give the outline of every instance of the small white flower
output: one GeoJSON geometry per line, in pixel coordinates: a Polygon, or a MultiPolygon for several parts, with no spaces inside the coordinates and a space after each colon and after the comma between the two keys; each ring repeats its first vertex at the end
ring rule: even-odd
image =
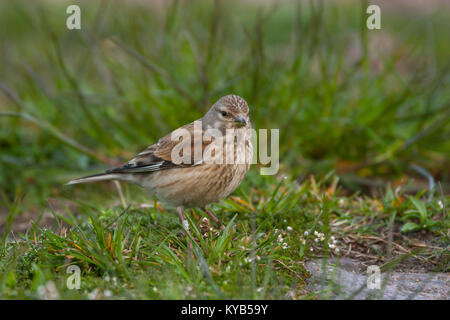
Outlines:
{"type": "Polygon", "coordinates": [[[318,240],[320,239],[316,238],[313,240],[317,243],[320,241],[318,240]]]}
{"type": "Polygon", "coordinates": [[[444,206],[442,201],[440,200],[439,199],[438,204],[439,207],[442,211],[444,207],[444,206]]]}
{"type": "Polygon", "coordinates": [[[283,238],[281,234],[280,234],[277,239],[278,242],[281,243],[282,243],[284,239],[283,238]]]}
{"type": "Polygon", "coordinates": [[[257,287],[257,291],[258,293],[263,291],[263,287],[259,287],[258,289],[257,287]]]}
{"type": "Polygon", "coordinates": [[[154,287],[152,288],[154,292],[157,292],[158,291],[157,287],[154,287]]]}
{"type": "Polygon", "coordinates": [[[308,230],[307,232],[306,230],[304,233],[304,236],[308,236],[309,234],[308,230]]]}
{"type": "Polygon", "coordinates": [[[330,243],[329,246],[332,250],[333,249],[335,248],[335,245],[330,243]]]}
{"type": "Polygon", "coordinates": [[[285,249],[289,248],[288,244],[287,243],[283,243],[282,248],[285,249]]]}
{"type": "Polygon", "coordinates": [[[315,250],[311,247],[310,250],[312,252],[315,250]]]}
{"type": "Polygon", "coordinates": [[[305,239],[301,239],[301,244],[304,245],[306,244],[306,240],[305,239]]]}
{"type": "Polygon", "coordinates": [[[338,203],[340,207],[343,207],[345,204],[345,200],[342,198],[341,198],[338,203]]]}
{"type": "Polygon", "coordinates": [[[111,297],[112,295],[112,291],[110,290],[105,290],[104,292],[104,296],[107,297],[111,297]]]}
{"type": "Polygon", "coordinates": [[[320,234],[316,231],[314,231],[314,235],[317,236],[320,234]]]}
{"type": "Polygon", "coordinates": [[[331,236],[330,239],[333,243],[335,241],[335,237],[333,236],[331,236]]]}
{"type": "Polygon", "coordinates": [[[287,229],[288,232],[290,232],[294,229],[290,226],[288,226],[287,229]]]}

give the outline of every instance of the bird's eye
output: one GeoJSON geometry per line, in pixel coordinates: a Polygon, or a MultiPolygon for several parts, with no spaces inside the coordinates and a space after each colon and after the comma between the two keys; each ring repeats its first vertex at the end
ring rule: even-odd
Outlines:
{"type": "Polygon", "coordinates": [[[222,116],[226,117],[228,114],[226,111],[221,111],[222,116]]]}

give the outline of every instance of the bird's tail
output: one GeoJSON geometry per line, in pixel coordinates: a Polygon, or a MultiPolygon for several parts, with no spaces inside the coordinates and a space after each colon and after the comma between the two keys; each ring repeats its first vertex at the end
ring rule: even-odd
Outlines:
{"type": "Polygon", "coordinates": [[[123,175],[119,174],[109,173],[99,173],[101,174],[96,174],[76,179],[72,180],[65,184],[66,185],[70,185],[84,183],[96,182],[101,181],[118,180],[122,180],[123,176],[123,175]]]}

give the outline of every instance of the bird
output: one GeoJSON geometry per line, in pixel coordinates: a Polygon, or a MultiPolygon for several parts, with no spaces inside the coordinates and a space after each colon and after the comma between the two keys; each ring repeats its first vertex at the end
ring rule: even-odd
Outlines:
{"type": "Polygon", "coordinates": [[[205,207],[209,204],[217,202],[229,195],[240,185],[250,168],[253,155],[253,148],[251,140],[251,122],[249,116],[249,106],[243,98],[237,95],[231,94],[222,97],[213,104],[203,117],[179,128],[166,135],[121,166],[110,169],[103,172],[69,181],[66,185],[104,181],[120,181],[136,184],[148,190],[158,198],[161,203],[176,208],[181,224],[185,230],[189,233],[189,225],[184,214],[184,209],[198,207],[205,211],[216,223],[220,223],[219,219],[205,207]]]}

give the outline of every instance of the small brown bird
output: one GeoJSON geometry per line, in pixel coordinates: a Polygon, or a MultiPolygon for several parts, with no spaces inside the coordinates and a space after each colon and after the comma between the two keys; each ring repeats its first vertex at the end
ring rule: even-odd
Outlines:
{"type": "Polygon", "coordinates": [[[165,136],[150,146],[124,165],[101,173],[73,180],[67,183],[68,185],[91,182],[117,180],[136,184],[151,191],[162,202],[176,207],[183,227],[188,231],[188,225],[184,215],[184,208],[201,207],[216,223],[220,222],[205,206],[210,203],[216,202],[232,193],[241,183],[249,169],[252,160],[253,150],[251,140],[249,109],[248,105],[244,99],[236,95],[228,95],[219,99],[202,118],[180,128],[165,136]]]}

